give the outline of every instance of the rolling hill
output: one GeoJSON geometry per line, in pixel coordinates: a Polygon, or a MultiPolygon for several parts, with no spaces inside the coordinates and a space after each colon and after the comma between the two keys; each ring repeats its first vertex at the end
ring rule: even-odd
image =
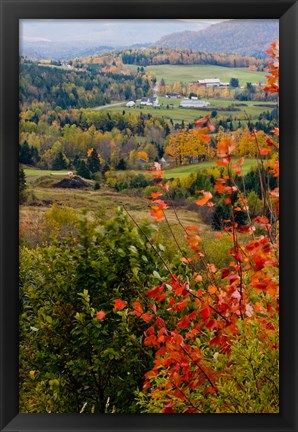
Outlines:
{"type": "Polygon", "coordinates": [[[258,57],[265,57],[264,53],[272,41],[278,39],[279,35],[279,27],[278,20],[274,19],[268,19],[264,20],[256,19],[236,19],[214,24],[200,31],[186,31],[175,33],[162,37],[154,46],[168,48],[185,48],[210,52],[229,53],[247,55],[258,57]]]}

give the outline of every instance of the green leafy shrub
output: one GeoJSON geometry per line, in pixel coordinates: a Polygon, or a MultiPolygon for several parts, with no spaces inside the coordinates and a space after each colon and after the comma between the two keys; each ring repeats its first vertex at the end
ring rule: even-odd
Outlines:
{"type": "MultiPolygon", "coordinates": [[[[86,218],[80,222],[78,235],[50,245],[33,249],[22,247],[20,254],[20,299],[21,303],[20,324],[20,412],[80,412],[83,408],[87,412],[133,412],[138,411],[134,401],[134,392],[141,387],[146,370],[151,367],[152,357],[150,351],[144,351],[142,344],[144,325],[124,311],[114,311],[113,299],[121,297],[128,302],[139,297],[150,282],[149,276],[158,268],[157,258],[138,229],[129,222],[124,214],[120,212],[117,217],[102,224],[98,221],[88,222],[86,218]],[[96,319],[99,310],[105,310],[105,319],[96,319]]],[[[55,206],[51,212],[51,220],[62,222],[70,216],[55,206]]],[[[141,226],[144,233],[151,237],[151,229],[148,223],[141,226]]]]}

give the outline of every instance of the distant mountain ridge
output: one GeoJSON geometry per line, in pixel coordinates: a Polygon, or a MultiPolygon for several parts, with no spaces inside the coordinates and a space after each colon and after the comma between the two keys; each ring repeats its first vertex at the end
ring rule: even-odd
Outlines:
{"type": "Polygon", "coordinates": [[[73,59],[77,57],[81,57],[90,56],[96,54],[101,54],[105,52],[110,52],[120,48],[119,47],[101,46],[89,47],[85,47],[75,46],[68,44],[64,44],[49,42],[40,42],[38,43],[29,43],[20,45],[20,55],[25,56],[29,58],[39,60],[43,59],[52,60],[69,60],[73,59]]]}
{"type": "Polygon", "coordinates": [[[86,20],[21,20],[20,29],[20,55],[42,59],[67,60],[83,56],[100,54],[104,51],[111,51],[125,47],[144,47],[149,46],[164,35],[187,30],[198,30],[203,28],[210,24],[202,22],[186,22],[177,19],[169,20],[158,19],[154,20],[149,19],[145,20],[141,19],[131,20],[112,20],[106,19],[100,20],[86,20]]]}
{"type": "Polygon", "coordinates": [[[214,24],[202,30],[196,31],[185,31],[171,34],[164,36],[155,43],[154,46],[168,48],[185,48],[209,52],[226,53],[246,55],[257,57],[265,57],[265,53],[272,41],[278,39],[279,35],[279,24],[277,19],[256,20],[244,19],[236,19],[214,24]]]}

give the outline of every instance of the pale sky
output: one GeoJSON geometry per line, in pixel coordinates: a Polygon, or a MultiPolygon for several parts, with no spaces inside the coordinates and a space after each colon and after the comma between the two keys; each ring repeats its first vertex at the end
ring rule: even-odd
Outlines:
{"type": "Polygon", "coordinates": [[[79,42],[86,44],[95,44],[112,46],[119,45],[123,46],[138,43],[145,43],[154,42],[160,39],[161,37],[171,33],[188,30],[196,31],[207,27],[207,26],[226,20],[216,19],[178,19],[166,20],[162,19],[132,20],[46,20],[20,20],[20,34],[21,42],[33,43],[36,42],[64,42],[68,44],[79,42]]]}

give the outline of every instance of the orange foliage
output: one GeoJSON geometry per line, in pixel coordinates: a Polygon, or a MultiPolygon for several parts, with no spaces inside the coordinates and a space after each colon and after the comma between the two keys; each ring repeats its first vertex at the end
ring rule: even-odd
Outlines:
{"type": "MultiPolygon", "coordinates": [[[[235,220],[235,215],[239,210],[247,211],[247,199],[235,184],[233,174],[241,175],[243,158],[232,165],[232,154],[236,143],[233,136],[221,138],[217,144],[217,155],[221,166],[225,167],[227,174],[222,178],[217,179],[213,190],[222,196],[230,208],[231,216],[227,230],[232,239],[233,244],[229,252],[230,260],[229,265],[218,269],[214,263],[209,261],[201,247],[201,239],[198,233],[199,229],[193,225],[185,227],[185,237],[195,257],[182,257],[182,261],[193,271],[193,279],[185,281],[175,274],[170,274],[168,281],[146,291],[147,300],[144,307],[138,302],[133,302],[133,310],[130,314],[152,323],[145,333],[144,345],[156,350],[153,368],[146,373],[143,390],[150,393],[150,397],[158,399],[162,393],[164,402],[163,413],[176,413],[176,400],[183,402],[184,412],[201,412],[191,400],[192,391],[199,388],[201,393],[209,398],[216,397],[222,373],[221,369],[212,367],[212,363],[205,358],[204,350],[199,347],[197,339],[202,334],[209,335],[209,347],[218,347],[218,352],[227,357],[228,367],[232,347],[238,332],[237,322],[242,321],[246,324],[257,321],[260,340],[266,341],[276,329],[272,323],[272,317],[279,312],[278,269],[278,210],[279,190],[275,189],[266,193],[265,201],[267,214],[248,221],[247,225],[239,227],[235,220]],[[201,276],[192,266],[195,259],[200,260],[204,269],[201,276]],[[162,303],[166,308],[167,323],[157,309],[157,304],[162,303]],[[261,228],[261,234],[256,237],[255,232],[256,227],[261,228]],[[163,370],[163,380],[154,380],[163,370]],[[238,239],[243,233],[247,236],[242,241],[238,239]],[[237,204],[234,197],[237,193],[237,204]],[[248,240],[247,233],[252,237],[248,240]],[[150,310],[146,312],[143,308],[150,310]]],[[[269,51],[272,60],[266,91],[273,92],[278,91],[278,44],[273,44],[269,51]]],[[[167,204],[158,198],[161,194],[152,194],[151,215],[158,220],[163,219],[167,204]]],[[[196,202],[200,206],[211,203],[212,193],[201,191],[204,196],[196,202]]],[[[194,122],[197,127],[203,127],[202,134],[206,134],[206,127],[208,120],[207,116],[194,122]]],[[[278,159],[268,164],[274,175],[278,177],[278,159]]],[[[269,153],[270,148],[258,148],[258,158],[269,153]]],[[[160,166],[155,164],[156,173],[161,173],[160,166]]],[[[273,130],[274,135],[278,135],[278,130],[273,130]]],[[[199,137],[201,133],[197,132],[195,136],[199,137]]],[[[160,183],[160,187],[167,188],[160,183]]]]}

